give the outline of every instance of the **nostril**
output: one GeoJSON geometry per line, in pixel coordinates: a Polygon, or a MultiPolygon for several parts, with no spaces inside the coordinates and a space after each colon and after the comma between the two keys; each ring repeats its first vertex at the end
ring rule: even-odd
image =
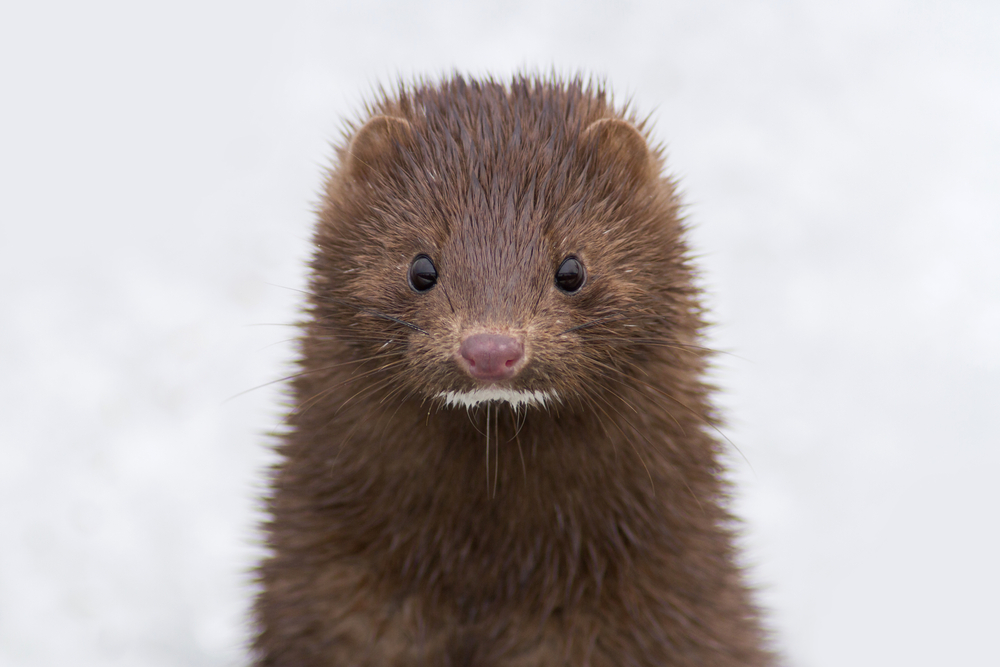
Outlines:
{"type": "Polygon", "coordinates": [[[505,364],[506,367],[511,367],[514,365],[515,361],[514,359],[508,359],[505,364]]]}

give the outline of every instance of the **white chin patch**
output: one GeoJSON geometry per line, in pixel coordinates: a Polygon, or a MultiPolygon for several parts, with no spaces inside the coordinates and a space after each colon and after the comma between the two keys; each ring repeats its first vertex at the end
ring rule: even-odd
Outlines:
{"type": "Polygon", "coordinates": [[[447,406],[452,407],[462,406],[469,408],[494,401],[506,402],[515,408],[532,405],[543,407],[558,400],[558,395],[553,391],[529,391],[492,388],[487,388],[460,392],[452,391],[439,393],[438,396],[444,400],[447,406]]]}

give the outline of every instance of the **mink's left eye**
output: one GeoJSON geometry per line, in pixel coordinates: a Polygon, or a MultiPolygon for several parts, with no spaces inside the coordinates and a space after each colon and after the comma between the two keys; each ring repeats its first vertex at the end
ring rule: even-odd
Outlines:
{"type": "Polygon", "coordinates": [[[586,273],[582,263],[576,256],[569,256],[562,262],[557,270],[555,278],[557,287],[561,290],[568,293],[576,293],[583,285],[586,278],[586,273]]]}
{"type": "Polygon", "coordinates": [[[429,290],[436,284],[438,276],[435,266],[429,257],[424,254],[419,254],[411,263],[409,270],[408,277],[410,286],[417,292],[425,292],[429,290]]]}

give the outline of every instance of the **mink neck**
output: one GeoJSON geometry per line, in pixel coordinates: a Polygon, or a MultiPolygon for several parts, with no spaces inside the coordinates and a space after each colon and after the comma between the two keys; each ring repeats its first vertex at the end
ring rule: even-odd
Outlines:
{"type": "Polygon", "coordinates": [[[410,586],[424,585],[433,580],[443,588],[496,597],[497,585],[514,596],[531,579],[571,596],[599,590],[608,567],[684,552],[683,542],[713,528],[720,516],[714,446],[695,419],[669,416],[635,396],[629,402],[634,411],[609,399],[599,411],[562,406],[515,411],[501,403],[472,409],[431,407],[417,400],[384,405],[373,412],[345,409],[335,414],[324,407],[302,413],[294,438],[286,447],[285,481],[278,485],[294,507],[312,506],[310,532],[317,536],[327,534],[340,553],[357,557],[410,586]],[[564,573],[558,582],[547,581],[553,571],[564,573]]]}
{"type": "MultiPolygon", "coordinates": [[[[697,457],[671,457],[679,452],[695,453],[704,448],[706,439],[697,414],[664,414],[662,407],[639,393],[633,397],[622,391],[598,398],[585,405],[513,406],[498,400],[471,408],[443,405],[418,398],[380,401],[377,394],[351,404],[354,388],[346,385],[343,391],[314,402],[294,416],[294,438],[284,453],[319,472],[332,486],[344,477],[363,476],[370,486],[379,483],[433,495],[441,494],[441,486],[460,488],[465,497],[500,504],[516,499],[519,504],[534,498],[545,505],[569,493],[589,489],[607,495],[609,485],[642,497],[655,495],[668,467],[697,467],[697,457]]],[[[303,395],[316,395],[310,388],[303,395]]]]}

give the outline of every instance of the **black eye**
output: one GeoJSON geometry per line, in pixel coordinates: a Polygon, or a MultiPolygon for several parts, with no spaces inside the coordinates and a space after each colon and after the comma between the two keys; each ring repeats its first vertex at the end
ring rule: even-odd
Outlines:
{"type": "Polygon", "coordinates": [[[417,292],[425,292],[431,289],[437,283],[437,272],[435,267],[431,260],[427,255],[422,254],[415,257],[410,266],[408,276],[410,286],[417,292]]]}
{"type": "Polygon", "coordinates": [[[557,286],[563,291],[569,293],[573,293],[579,290],[584,284],[586,277],[586,273],[582,262],[577,258],[573,256],[569,256],[562,262],[557,270],[555,278],[557,286]]]}

